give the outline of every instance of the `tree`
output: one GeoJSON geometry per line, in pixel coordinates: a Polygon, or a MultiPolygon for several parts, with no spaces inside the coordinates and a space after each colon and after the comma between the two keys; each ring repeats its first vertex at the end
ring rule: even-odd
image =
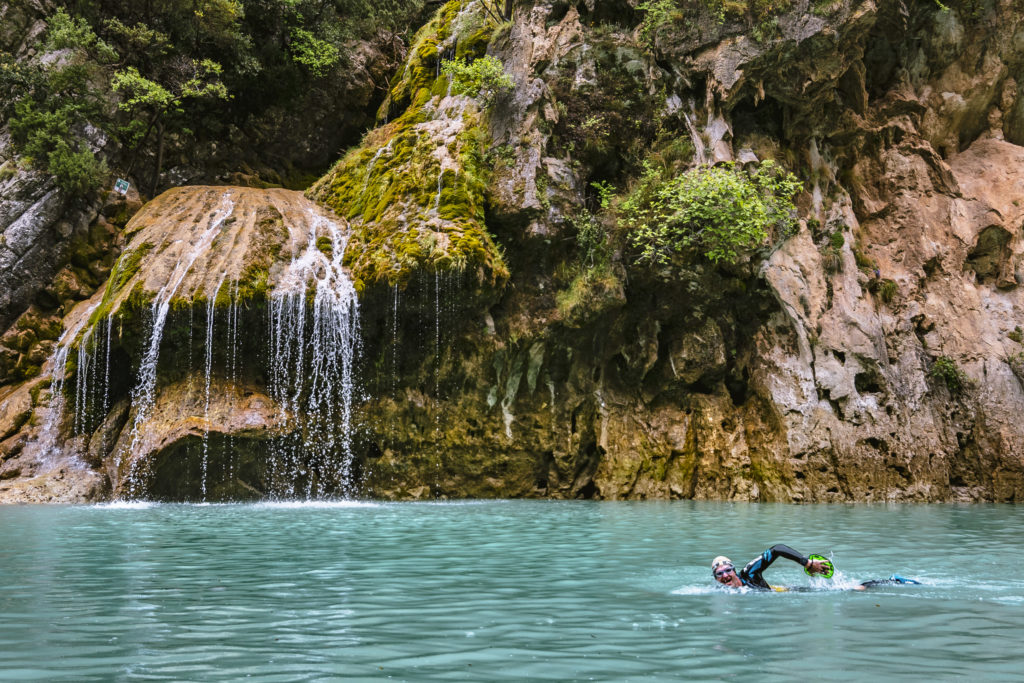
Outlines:
{"type": "Polygon", "coordinates": [[[111,46],[99,38],[84,19],[73,18],[61,8],[49,19],[47,33],[41,48],[48,58],[38,63],[18,65],[3,59],[3,111],[10,116],[8,122],[17,151],[32,165],[54,176],[59,186],[72,194],[83,195],[100,186],[109,172],[104,161],[97,158],[86,139],[90,123],[103,118],[104,101],[103,91],[107,76],[118,56],[111,46]]]}
{"type": "Polygon", "coordinates": [[[156,158],[151,184],[151,195],[156,192],[162,167],[166,132],[168,120],[186,113],[183,104],[186,100],[208,98],[225,100],[230,98],[226,87],[220,80],[222,69],[218,63],[208,59],[202,61],[181,59],[166,85],[144,78],[134,66],[115,73],[112,83],[113,90],[124,93],[125,98],[118,107],[130,114],[131,119],[125,130],[136,148],[145,143],[152,131],[156,131],[157,145],[156,158]]]}

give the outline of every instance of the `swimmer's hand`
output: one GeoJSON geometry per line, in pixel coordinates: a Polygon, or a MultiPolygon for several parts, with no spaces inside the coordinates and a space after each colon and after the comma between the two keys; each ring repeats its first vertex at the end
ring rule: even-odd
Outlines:
{"type": "Polygon", "coordinates": [[[827,572],[828,566],[826,562],[815,560],[808,560],[808,563],[805,565],[808,571],[813,574],[823,574],[827,572]]]}

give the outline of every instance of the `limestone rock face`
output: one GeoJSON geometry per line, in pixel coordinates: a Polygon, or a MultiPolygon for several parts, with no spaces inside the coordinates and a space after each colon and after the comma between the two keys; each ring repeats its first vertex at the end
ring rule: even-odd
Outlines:
{"type": "MultiPolygon", "coordinates": [[[[672,498],[768,501],[1018,501],[1024,499],[1024,242],[1024,106],[1017,80],[1024,64],[1024,18],[1010,0],[964,8],[883,0],[793,3],[788,10],[696,7],[658,19],[638,2],[520,1],[509,24],[492,23],[478,3],[446,2],[418,35],[372,130],[306,195],[212,187],[178,188],[146,206],[129,226],[127,247],[103,290],[63,319],[74,345],[62,343],[47,312],[30,308],[23,326],[1,340],[0,367],[16,368],[69,348],[60,369],[0,396],[0,500],[119,495],[182,499],[353,494],[395,499],[449,497],[672,498]],[[753,169],[769,159],[800,176],[795,232],[779,233],[730,263],[714,263],[694,249],[655,266],[640,259],[625,204],[644,173],[673,176],[717,163],[753,169]],[[320,283],[350,273],[358,287],[359,341],[347,392],[301,403],[319,384],[314,378],[283,392],[275,374],[315,366],[327,344],[306,330],[282,343],[276,324],[282,293],[314,312],[320,283]],[[516,87],[489,97],[455,92],[442,73],[443,60],[498,56],[516,87]],[[59,458],[48,459],[27,435],[52,428],[65,436],[59,458]],[[59,425],[44,420],[48,394],[75,404],[59,425]],[[164,335],[150,381],[144,379],[161,301],[164,335]],[[294,458],[306,432],[331,423],[331,437],[294,458]],[[62,488],[82,472],[80,488],[62,488]]],[[[71,272],[52,286],[82,299],[81,272],[71,272]]]]}
{"type": "Polygon", "coordinates": [[[497,164],[491,182],[491,222],[530,256],[510,256],[511,289],[469,335],[442,340],[421,365],[441,373],[433,390],[420,371],[418,391],[397,389],[393,397],[371,403],[371,452],[365,466],[367,492],[390,497],[504,495],[823,501],[856,500],[1020,500],[1024,492],[1024,432],[1014,421],[1022,402],[1020,263],[1022,147],[1017,122],[1022,20],[1008,2],[971,16],[890,2],[843,2],[813,13],[804,2],[753,32],[742,17],[686,17],[685,29],[654,31],[650,53],[636,44],[644,35],[582,3],[519,3],[512,28],[493,45],[518,85],[491,113],[491,136],[509,161],[497,164]],[[673,163],[671,137],[688,139],[694,164],[789,158],[806,181],[800,230],[769,253],[725,273],[703,265],[675,275],[638,272],[623,254],[628,280],[618,304],[594,305],[599,298],[558,309],[567,283],[552,276],[560,239],[572,240],[592,180],[616,176],[609,164],[622,150],[614,136],[654,146],[656,163],[673,163]],[[621,102],[661,122],[661,131],[649,131],[620,108],[621,102]],[[620,97],[618,108],[604,98],[610,89],[620,97]]]}
{"type": "MultiPolygon", "coordinates": [[[[112,493],[117,496],[145,495],[149,497],[192,500],[244,498],[268,493],[266,463],[269,455],[266,443],[280,434],[280,428],[287,422],[280,419],[280,405],[257,388],[214,378],[207,403],[203,376],[193,376],[160,388],[154,402],[154,408],[137,430],[123,429],[111,451],[124,456],[105,459],[109,480],[119,483],[112,493]]],[[[101,432],[93,435],[92,440],[102,440],[105,435],[101,432]]]]}

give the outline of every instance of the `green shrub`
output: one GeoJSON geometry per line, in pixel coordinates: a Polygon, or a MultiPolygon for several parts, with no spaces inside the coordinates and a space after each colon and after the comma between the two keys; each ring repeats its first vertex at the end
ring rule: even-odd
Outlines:
{"type": "Polygon", "coordinates": [[[615,193],[615,187],[606,181],[597,181],[591,183],[591,187],[597,192],[599,205],[602,210],[607,210],[610,206],[615,193]]]}
{"type": "Polygon", "coordinates": [[[677,11],[673,0],[645,0],[637,5],[637,10],[644,13],[640,31],[640,36],[643,43],[649,47],[653,47],[659,33],[671,24],[677,11]]]}
{"type": "Polygon", "coordinates": [[[943,382],[952,394],[958,394],[964,391],[969,384],[969,380],[966,375],[957,365],[954,360],[947,356],[939,356],[934,362],[929,372],[929,376],[931,379],[943,382]]]}
{"type": "Polygon", "coordinates": [[[873,274],[878,267],[877,261],[862,251],[858,242],[854,247],[853,252],[856,263],[859,269],[869,274],[873,274]]]}
{"type": "Polygon", "coordinates": [[[1024,382],[1024,352],[1019,352],[1008,357],[1007,356],[1006,361],[1017,378],[1022,382],[1024,382]]]}
{"type": "Polygon", "coordinates": [[[312,75],[322,76],[328,73],[338,62],[340,58],[339,48],[332,43],[317,37],[307,30],[294,26],[291,30],[291,39],[289,46],[293,61],[307,68],[312,75]]]}
{"type": "Polygon", "coordinates": [[[645,171],[637,187],[622,204],[622,224],[629,229],[631,242],[640,251],[639,260],[651,264],[668,265],[677,254],[694,249],[713,263],[735,263],[743,253],[763,244],[771,237],[787,238],[796,227],[794,197],[801,185],[796,178],[768,159],[750,174],[732,164],[694,169],[666,179],[650,164],[645,163],[645,171]]]}
{"type": "Polygon", "coordinates": [[[832,247],[836,249],[840,249],[844,246],[845,242],[844,236],[841,231],[836,231],[830,235],[830,243],[832,247]]]}
{"type": "Polygon", "coordinates": [[[468,62],[463,60],[447,60],[442,63],[442,71],[451,79],[452,91],[456,94],[462,94],[474,98],[482,98],[485,103],[490,103],[497,94],[513,89],[514,84],[511,75],[506,72],[501,61],[492,56],[485,56],[468,62]]]}
{"type": "Polygon", "coordinates": [[[590,212],[585,209],[569,218],[570,224],[576,229],[580,263],[585,267],[600,267],[608,264],[611,259],[611,251],[606,230],[597,218],[590,212]]]}
{"type": "Polygon", "coordinates": [[[822,262],[824,270],[828,273],[834,273],[842,270],[842,255],[840,250],[832,246],[827,246],[822,251],[822,262]]]}
{"type": "Polygon", "coordinates": [[[890,279],[886,279],[881,284],[879,291],[880,297],[884,303],[888,304],[892,302],[895,296],[898,291],[898,287],[896,282],[890,279]]]}
{"type": "Polygon", "coordinates": [[[1015,329],[1007,334],[1008,338],[1015,342],[1020,343],[1024,342],[1024,331],[1019,325],[1015,327],[1015,329]]]}

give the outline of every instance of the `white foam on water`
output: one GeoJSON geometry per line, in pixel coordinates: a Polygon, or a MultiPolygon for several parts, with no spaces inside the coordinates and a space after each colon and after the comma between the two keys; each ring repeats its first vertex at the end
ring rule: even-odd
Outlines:
{"type": "Polygon", "coordinates": [[[382,507],[381,503],[347,500],[302,500],[300,501],[266,501],[248,504],[250,507],[265,509],[337,509],[360,508],[375,508],[382,507]]]}
{"type": "Polygon", "coordinates": [[[103,509],[147,509],[159,506],[160,503],[145,501],[132,500],[128,501],[124,500],[117,500],[115,501],[100,503],[90,506],[91,507],[103,509]]]}
{"type": "MultiPolygon", "coordinates": [[[[685,586],[672,590],[669,594],[676,595],[708,595],[723,592],[724,589],[716,585],[698,585],[696,586],[685,586]]],[[[737,592],[746,592],[748,589],[742,588],[740,589],[733,589],[737,592]]]]}

